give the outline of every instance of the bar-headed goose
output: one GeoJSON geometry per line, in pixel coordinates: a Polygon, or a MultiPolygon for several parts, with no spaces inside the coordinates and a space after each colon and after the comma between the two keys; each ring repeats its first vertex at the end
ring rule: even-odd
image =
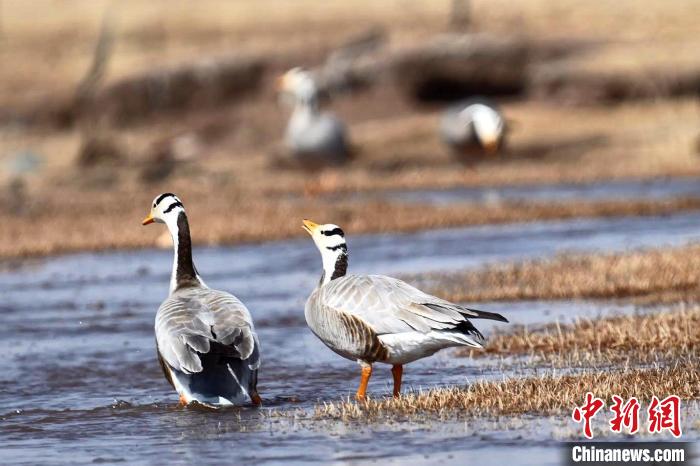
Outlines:
{"type": "Polygon", "coordinates": [[[440,125],[440,131],[442,139],[459,159],[466,161],[485,154],[493,154],[501,150],[504,145],[506,133],[506,125],[504,117],[496,107],[485,99],[476,98],[455,104],[444,111],[440,125]]]}
{"type": "Polygon", "coordinates": [[[347,161],[350,153],[345,125],[334,114],[320,111],[319,92],[318,87],[311,73],[301,68],[293,68],[280,77],[278,85],[283,97],[290,96],[293,102],[293,110],[285,132],[285,144],[292,156],[300,165],[308,167],[320,167],[330,165],[338,165],[347,161]]]}
{"type": "Polygon", "coordinates": [[[260,348],[250,313],[240,300],[228,293],[209,288],[203,281],[193,263],[189,225],[183,205],[177,197],[169,192],[158,196],[154,199],[150,213],[143,221],[143,226],[154,222],[165,223],[172,237],[174,248],[174,257],[169,296],[158,309],[155,321],[155,329],[158,358],[166,378],[178,393],[182,404],[187,404],[193,401],[212,406],[242,404],[249,400],[259,405],[261,401],[256,389],[258,368],[260,364],[260,348]]]}
{"type": "Polygon", "coordinates": [[[480,318],[508,322],[502,315],[467,308],[425,293],[398,279],[380,275],[347,275],[348,253],[343,231],[334,224],[319,225],[309,220],[303,220],[303,227],[311,236],[322,256],[323,272],[319,283],[308,299],[305,308],[305,318],[312,332],[336,353],[361,365],[361,382],[356,394],[356,399],[364,399],[374,361],[391,364],[394,382],[393,395],[400,395],[403,365],[431,355],[444,348],[459,346],[483,347],[484,338],[468,319],[480,318]]]}

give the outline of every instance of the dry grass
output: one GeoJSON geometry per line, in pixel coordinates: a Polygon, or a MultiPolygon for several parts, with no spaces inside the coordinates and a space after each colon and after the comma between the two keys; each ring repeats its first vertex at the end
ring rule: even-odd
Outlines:
{"type": "MultiPolygon", "coordinates": [[[[301,219],[308,218],[340,224],[352,234],[380,232],[408,232],[426,229],[523,221],[627,215],[649,215],[700,208],[700,199],[684,199],[655,202],[582,202],[566,204],[506,204],[489,207],[476,203],[437,207],[385,202],[326,202],[316,199],[297,201],[288,200],[254,199],[241,196],[234,188],[230,192],[220,188],[214,198],[204,193],[196,196],[180,194],[190,214],[193,239],[199,245],[229,244],[299,237],[304,237],[300,225],[301,219]]],[[[57,192],[30,208],[30,213],[19,217],[0,213],[0,222],[5,226],[0,231],[0,258],[18,258],[79,251],[152,247],[163,230],[157,227],[143,228],[139,222],[146,215],[152,198],[158,191],[137,196],[128,192],[93,192],[81,197],[57,192]]],[[[213,188],[202,181],[202,190],[213,188]]]]}
{"type": "Polygon", "coordinates": [[[644,250],[626,253],[606,255],[567,255],[548,260],[491,266],[482,270],[451,273],[422,275],[416,279],[428,282],[432,292],[444,298],[459,302],[501,300],[558,299],[634,298],[639,302],[672,302],[682,300],[697,300],[700,295],[700,245],[689,245],[681,247],[657,250],[644,250]]]}
{"type": "Polygon", "coordinates": [[[684,359],[698,359],[700,355],[700,307],[682,308],[678,310],[642,315],[626,316],[595,320],[582,320],[568,326],[553,324],[537,329],[520,328],[507,334],[496,334],[490,338],[484,351],[461,350],[458,354],[465,356],[498,355],[528,355],[534,359],[535,364],[554,365],[561,367],[600,365],[647,364],[684,359]]]}
{"type": "MultiPolygon", "coordinates": [[[[570,205],[471,205],[426,208],[373,201],[325,200],[325,195],[386,190],[574,182],[666,176],[700,176],[700,167],[694,147],[699,115],[695,99],[630,103],[610,108],[567,108],[530,101],[503,105],[509,117],[516,121],[508,154],[468,168],[454,162],[436,136],[437,116],[433,110],[413,108],[389,83],[363,93],[337,97],[332,106],[348,123],[359,158],[346,168],[314,174],[271,168],[270,156],[279,142],[287,115],[276,106],[271,84],[266,82],[259,96],[244,104],[200,113],[169,115],[134,128],[107,128],[127,157],[123,167],[89,171],[76,169],[75,160],[82,142],[79,130],[53,131],[18,126],[0,127],[0,164],[26,149],[44,156],[46,163],[38,173],[27,177],[30,213],[22,218],[0,212],[0,258],[89,250],[153,246],[158,229],[142,230],[137,224],[154,194],[175,191],[183,198],[193,221],[193,234],[197,244],[224,244],[285,238],[299,235],[298,220],[305,216],[341,224],[352,233],[420,230],[426,228],[584,216],[639,215],[698,208],[698,201],[574,203],[570,205]],[[143,184],[137,177],[153,145],[182,135],[191,136],[200,143],[194,161],[177,167],[173,176],[163,183],[143,184]],[[208,139],[201,127],[223,127],[218,138],[208,139]]],[[[445,29],[450,2],[401,1],[346,3],[300,1],[266,0],[255,5],[206,0],[194,10],[187,5],[127,0],[116,5],[117,43],[106,81],[155,67],[223,53],[264,54],[278,63],[316,63],[328,49],[375,23],[388,29],[391,47],[409,46],[445,29]]],[[[104,7],[111,2],[79,0],[64,4],[43,0],[30,6],[21,2],[3,2],[0,59],[4,65],[0,86],[2,113],[16,103],[71,91],[88,66],[104,7]]],[[[600,54],[601,60],[619,61],[621,41],[653,41],[661,56],[666,43],[675,52],[678,42],[697,35],[696,4],[683,1],[660,7],[656,2],[576,5],[568,1],[555,5],[544,1],[492,2],[472,2],[475,30],[499,32],[518,30],[531,38],[554,39],[562,37],[617,40],[616,51],[600,54]],[[589,19],[582,29],[581,15],[589,19]]],[[[7,181],[9,171],[0,171],[0,190],[7,181]]]]}
{"type": "MultiPolygon", "coordinates": [[[[117,49],[110,67],[110,76],[114,78],[153,66],[185,61],[202,55],[234,51],[283,54],[305,49],[313,53],[341,40],[369,25],[380,25],[391,32],[393,41],[399,44],[417,42],[446,28],[451,0],[433,1],[424,0],[371,2],[367,0],[349,3],[337,1],[319,2],[312,0],[265,0],[254,2],[223,2],[219,0],[206,0],[198,3],[197,7],[160,0],[145,2],[126,0],[115,3],[108,0],[75,0],[65,4],[46,0],[30,2],[3,2],[2,41],[0,56],[4,65],[0,101],[8,101],[64,89],[68,84],[76,82],[88,64],[93,42],[105,9],[111,4],[117,22],[117,49]]],[[[691,0],[667,2],[625,0],[619,3],[591,2],[584,5],[571,0],[552,3],[545,0],[495,1],[478,0],[470,2],[473,29],[492,31],[498,34],[512,34],[515,30],[524,36],[548,39],[577,39],[631,43],[667,44],[664,56],[675,57],[679,46],[700,35],[697,23],[698,5],[691,0]]]]}
{"type": "Polygon", "coordinates": [[[0,56],[5,66],[0,91],[0,101],[14,102],[40,95],[64,92],[77,82],[89,63],[92,50],[104,12],[110,7],[116,23],[116,49],[109,68],[109,78],[113,79],[156,66],[165,66],[188,61],[206,55],[217,55],[234,52],[270,54],[276,56],[293,55],[304,49],[310,57],[319,56],[335,44],[373,24],[381,25],[396,33],[398,40],[419,40],[428,31],[435,31],[445,22],[445,12],[428,1],[402,2],[394,0],[379,3],[364,1],[361,6],[338,2],[267,0],[252,2],[223,2],[219,0],[207,0],[198,3],[197,7],[160,0],[146,3],[133,0],[114,2],[107,0],[78,0],[63,5],[47,0],[40,0],[30,5],[20,2],[4,2],[0,56]]]}
{"type": "Polygon", "coordinates": [[[315,418],[348,420],[405,417],[430,414],[441,416],[499,416],[529,414],[551,414],[569,412],[573,407],[581,404],[587,391],[592,391],[597,396],[610,402],[614,394],[626,399],[633,396],[644,402],[654,395],[662,397],[673,393],[685,400],[700,398],[700,364],[696,359],[665,367],[608,372],[595,372],[562,376],[548,375],[540,377],[512,379],[496,382],[476,382],[465,388],[447,388],[407,394],[397,398],[370,399],[364,402],[340,401],[317,406],[315,412],[315,418]]]}
{"type": "Polygon", "coordinates": [[[315,417],[347,420],[421,416],[425,415],[452,416],[494,416],[528,414],[553,414],[570,410],[580,402],[587,391],[593,391],[595,395],[609,401],[614,394],[626,398],[633,396],[646,401],[653,395],[662,396],[676,394],[685,400],[700,398],[700,335],[697,331],[700,320],[700,306],[656,314],[620,317],[595,321],[582,321],[567,327],[552,325],[537,331],[520,330],[508,335],[496,335],[490,339],[485,353],[492,355],[533,355],[537,366],[584,367],[585,372],[558,376],[553,373],[538,377],[514,378],[498,381],[478,381],[464,388],[443,388],[422,392],[409,393],[398,398],[371,399],[365,402],[342,401],[316,406],[315,417]],[[595,372],[590,369],[602,366],[606,368],[595,372]]]}
{"type": "MultiPolygon", "coordinates": [[[[287,238],[302,234],[297,222],[305,216],[343,225],[349,233],[404,231],[491,223],[617,215],[646,215],[695,209],[700,205],[697,199],[623,202],[616,201],[537,204],[475,204],[428,207],[368,200],[344,200],[341,193],[389,190],[572,182],[700,174],[700,165],[691,148],[697,109],[693,101],[655,104],[628,104],[614,110],[580,109],[573,118],[571,112],[537,104],[513,105],[511,114],[520,124],[512,139],[513,152],[468,169],[452,161],[437,139],[434,114],[406,115],[394,118],[383,116],[352,129],[362,153],[349,167],[312,174],[271,168],[267,149],[282,131],[284,114],[271,115],[271,102],[264,102],[200,119],[161,122],[112,134],[128,159],[123,166],[84,171],[74,165],[81,139],[74,133],[32,134],[28,140],[24,132],[0,129],[0,159],[29,148],[47,157],[42,172],[28,177],[27,197],[34,207],[27,216],[19,217],[0,212],[0,257],[17,257],[87,250],[153,246],[156,236],[137,226],[153,196],[161,192],[177,192],[184,201],[193,220],[193,237],[198,244],[219,244],[287,238]],[[138,179],[143,158],[156,135],[196,134],[186,128],[198,125],[228,121],[236,122],[232,133],[215,143],[203,142],[195,161],[176,168],[173,176],[164,182],[145,184],[138,179]]],[[[366,111],[381,114],[376,99],[369,95],[352,99],[352,106],[340,109],[350,114],[366,105],[366,111]]],[[[0,188],[7,182],[0,177],[0,188]]]]}

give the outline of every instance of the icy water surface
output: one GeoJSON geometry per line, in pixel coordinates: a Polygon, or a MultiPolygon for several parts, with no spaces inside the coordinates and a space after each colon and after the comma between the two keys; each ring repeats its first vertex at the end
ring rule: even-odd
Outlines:
{"type": "Polygon", "coordinates": [[[675,177],[646,180],[619,180],[580,184],[552,184],[470,188],[464,187],[440,190],[399,190],[355,195],[363,198],[370,197],[409,203],[425,203],[438,205],[462,202],[513,202],[517,201],[540,202],[600,201],[609,200],[660,200],[681,197],[700,197],[700,179],[675,177]]]}
{"type": "MultiPolygon", "coordinates": [[[[210,286],[235,292],[249,307],[256,321],[264,354],[259,387],[266,404],[264,409],[243,408],[217,412],[175,408],[176,396],[166,383],[155,360],[153,325],[154,313],[167,292],[172,252],[152,250],[101,254],[78,254],[29,263],[17,270],[0,274],[0,351],[4,357],[0,374],[0,463],[202,463],[300,463],[324,461],[351,464],[392,459],[407,464],[451,463],[501,458],[504,462],[527,457],[531,464],[556,464],[559,455],[549,427],[505,431],[499,424],[479,428],[460,422],[378,425],[271,418],[268,410],[309,410],[316,402],[335,401],[355,392],[359,368],[328,350],[305,328],[302,305],[320,275],[320,257],[309,239],[238,247],[195,249],[195,262],[210,286]]],[[[348,231],[352,271],[396,274],[468,268],[494,262],[546,256],[565,250],[615,251],[639,247],[675,245],[700,239],[700,213],[656,217],[608,219],[493,226],[423,232],[415,234],[354,236],[348,231]]],[[[404,387],[417,389],[443,385],[463,385],[479,378],[500,378],[503,374],[479,361],[452,357],[448,350],[406,367],[404,387]]],[[[534,323],[632,310],[598,303],[529,302],[525,303],[481,303],[482,308],[504,313],[514,323],[534,323]]],[[[373,397],[390,393],[388,366],[378,365],[369,388],[373,397]]],[[[488,333],[497,324],[485,323],[478,325],[488,333]]]]}

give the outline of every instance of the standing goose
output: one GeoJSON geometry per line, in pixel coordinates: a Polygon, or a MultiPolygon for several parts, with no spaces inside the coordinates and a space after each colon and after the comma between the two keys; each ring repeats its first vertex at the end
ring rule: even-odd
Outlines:
{"type": "Polygon", "coordinates": [[[166,193],[155,197],[149,214],[141,224],[165,223],[172,237],[174,248],[174,259],[170,285],[169,297],[161,304],[156,314],[155,329],[158,358],[166,378],[179,394],[181,404],[187,404],[193,401],[212,406],[241,404],[250,399],[254,404],[260,404],[261,400],[256,390],[258,368],[260,364],[259,344],[250,313],[240,300],[228,293],[209,288],[203,281],[193,263],[189,225],[183,205],[174,194],[166,193]]]}
{"type": "Polygon", "coordinates": [[[345,125],[334,115],[320,110],[318,88],[313,77],[309,72],[299,68],[293,68],[279,78],[279,88],[283,96],[290,95],[294,100],[294,107],[286,129],[285,138],[285,143],[295,160],[302,165],[308,167],[319,167],[329,165],[338,165],[347,161],[350,153],[345,125]]]}
{"type": "Polygon", "coordinates": [[[334,224],[319,225],[309,220],[303,220],[303,227],[311,236],[322,256],[323,272],[318,285],[306,302],[305,317],[312,332],[332,350],[345,358],[357,361],[361,367],[361,382],[356,394],[357,399],[364,400],[373,362],[391,363],[394,383],[393,396],[400,395],[403,365],[431,355],[444,348],[459,346],[483,347],[484,337],[472,324],[469,318],[481,318],[508,322],[506,318],[498,314],[466,308],[425,293],[398,279],[380,275],[347,275],[348,253],[343,231],[334,224]]]}
{"type": "Polygon", "coordinates": [[[441,137],[459,159],[466,161],[485,154],[493,154],[501,150],[504,144],[506,129],[504,117],[496,107],[484,99],[471,99],[451,106],[443,114],[440,126],[441,137]]]}

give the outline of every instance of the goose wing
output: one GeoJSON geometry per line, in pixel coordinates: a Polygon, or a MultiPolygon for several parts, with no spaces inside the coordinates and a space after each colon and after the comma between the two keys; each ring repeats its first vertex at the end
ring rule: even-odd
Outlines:
{"type": "Polygon", "coordinates": [[[204,370],[198,354],[219,353],[225,357],[246,360],[251,369],[256,369],[259,365],[259,344],[249,311],[235,296],[225,292],[203,288],[192,288],[178,290],[165,300],[157,312],[155,326],[158,349],[161,356],[170,367],[185,373],[195,373],[204,370]]]}
{"type": "Polygon", "coordinates": [[[465,124],[462,118],[460,118],[459,114],[463,109],[463,107],[451,107],[444,112],[440,121],[439,129],[443,142],[452,145],[464,144],[466,142],[475,137],[473,125],[471,124],[465,124]]]}
{"type": "Polygon", "coordinates": [[[435,330],[459,330],[471,333],[478,332],[469,322],[468,318],[483,318],[508,322],[502,315],[467,308],[425,293],[399,279],[378,275],[349,275],[330,282],[319,289],[319,300],[321,304],[336,311],[356,317],[367,323],[377,335],[399,333],[414,331],[425,333],[435,330]]]}

